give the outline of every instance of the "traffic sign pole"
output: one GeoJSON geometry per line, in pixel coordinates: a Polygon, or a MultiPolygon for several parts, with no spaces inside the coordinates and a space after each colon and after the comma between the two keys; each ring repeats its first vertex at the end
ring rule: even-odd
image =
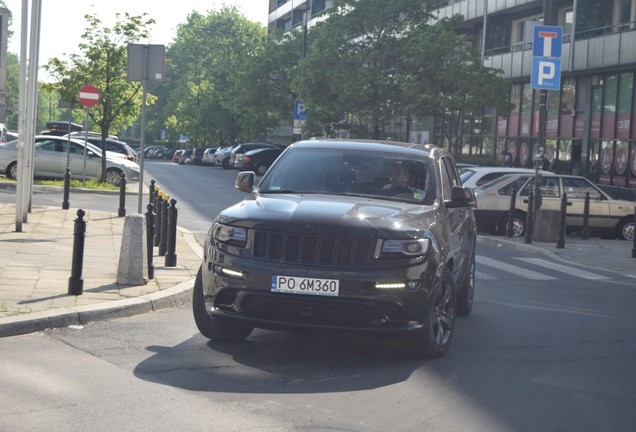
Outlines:
{"type": "MultiPolygon", "coordinates": [[[[82,180],[84,185],[86,181],[87,150],[88,140],[88,110],[89,108],[97,105],[99,101],[99,91],[94,85],[85,85],[80,88],[78,96],[79,101],[85,108],[85,129],[84,152],[82,180]]],[[[105,157],[105,149],[103,149],[102,157],[105,157]]]]}

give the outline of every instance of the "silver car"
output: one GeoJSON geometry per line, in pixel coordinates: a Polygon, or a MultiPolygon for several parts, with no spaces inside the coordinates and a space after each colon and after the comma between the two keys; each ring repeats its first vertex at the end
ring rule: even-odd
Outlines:
{"type": "MultiPolygon", "coordinates": [[[[63,179],[65,173],[68,153],[69,166],[72,178],[84,178],[84,142],[68,138],[50,135],[40,135],[35,137],[34,158],[34,177],[41,178],[63,179]]],[[[118,156],[113,156],[106,152],[106,182],[119,186],[121,174],[125,173],[127,181],[135,181],[139,179],[140,168],[138,164],[118,156]]],[[[4,173],[8,178],[15,179],[17,175],[17,140],[6,143],[0,144],[0,173],[4,173]]],[[[101,177],[101,150],[88,142],[86,149],[86,167],[85,178],[96,180],[101,177]]]]}
{"type": "MultiPolygon", "coordinates": [[[[634,235],[634,202],[614,199],[585,177],[550,173],[545,173],[539,176],[539,189],[541,193],[541,209],[560,211],[562,198],[566,194],[566,231],[580,231],[584,224],[584,209],[586,196],[589,192],[589,213],[588,226],[590,231],[606,237],[632,240],[634,235]]],[[[526,230],[529,194],[534,187],[535,175],[525,174],[510,174],[498,178],[486,184],[474,189],[477,203],[474,212],[478,228],[483,231],[505,234],[508,221],[513,193],[515,194],[515,205],[512,223],[512,236],[523,236],[526,230]]]]}

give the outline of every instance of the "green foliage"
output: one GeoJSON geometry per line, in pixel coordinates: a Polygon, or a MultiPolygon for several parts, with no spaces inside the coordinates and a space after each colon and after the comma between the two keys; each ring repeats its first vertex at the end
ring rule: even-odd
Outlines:
{"type": "Polygon", "coordinates": [[[367,131],[366,136],[378,138],[381,125],[404,112],[403,102],[403,90],[399,83],[405,43],[404,32],[405,28],[418,28],[424,25],[431,17],[421,0],[396,0],[389,2],[382,0],[336,0],[326,19],[315,26],[308,34],[309,46],[307,55],[295,71],[292,88],[309,108],[311,115],[324,124],[341,122],[345,113],[351,113],[361,121],[357,124],[371,124],[371,129],[367,131]]]}
{"type": "Polygon", "coordinates": [[[263,27],[246,19],[233,7],[224,7],[218,12],[214,11],[205,16],[195,12],[191,13],[184,24],[179,25],[175,41],[168,49],[166,79],[158,93],[161,97],[156,108],[157,125],[166,128],[174,134],[187,134],[195,146],[227,143],[256,138],[271,124],[268,117],[268,106],[272,101],[266,80],[268,70],[262,65],[267,62],[268,39],[263,27]]]}
{"type": "MultiPolygon", "coordinates": [[[[77,102],[78,91],[83,85],[91,84],[99,89],[99,103],[88,111],[90,121],[89,130],[93,125],[100,129],[103,137],[107,137],[111,128],[119,130],[131,125],[140,115],[142,91],[140,83],[127,81],[127,45],[149,37],[149,27],[155,21],[147,18],[145,13],[139,16],[126,13],[123,18],[120,14],[116,14],[117,21],[113,27],[105,27],[97,16],[85,15],[86,25],[79,48],[81,54],[71,54],[69,60],[53,58],[44,67],[55,81],[43,87],[50,91],[57,91],[63,100],[77,102]]],[[[104,156],[102,160],[103,181],[105,181],[106,161],[104,156]]],[[[155,98],[149,94],[147,103],[152,104],[155,98]]],[[[78,121],[83,110],[75,110],[78,121]]]]}
{"type": "Polygon", "coordinates": [[[482,112],[489,107],[496,108],[499,115],[507,116],[514,106],[509,101],[509,82],[501,77],[501,71],[484,67],[478,54],[465,37],[458,34],[456,29],[462,18],[457,16],[451,19],[445,19],[423,29],[410,30],[407,37],[406,57],[414,60],[404,64],[404,73],[401,77],[404,90],[405,104],[409,112],[419,116],[434,115],[441,119],[445,119],[445,140],[451,143],[450,150],[455,154],[459,154],[461,147],[461,136],[462,114],[473,112],[482,112]]]}

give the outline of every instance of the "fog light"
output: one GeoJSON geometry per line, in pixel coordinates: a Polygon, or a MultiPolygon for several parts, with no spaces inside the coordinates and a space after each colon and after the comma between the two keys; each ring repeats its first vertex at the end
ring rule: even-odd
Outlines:
{"type": "Polygon", "coordinates": [[[225,268],[222,269],[222,274],[233,277],[239,278],[243,278],[244,274],[241,271],[225,268]]]}
{"type": "Polygon", "coordinates": [[[416,290],[421,288],[422,284],[420,280],[409,280],[407,281],[396,281],[380,282],[376,282],[374,285],[376,289],[403,289],[416,290]]]}
{"type": "Polygon", "coordinates": [[[395,281],[397,282],[376,282],[375,284],[375,288],[378,289],[404,289],[407,285],[403,282],[395,281]]]}
{"type": "Polygon", "coordinates": [[[219,265],[214,265],[212,268],[215,274],[232,277],[235,278],[242,278],[244,277],[244,273],[238,270],[231,269],[223,267],[219,265]]]}

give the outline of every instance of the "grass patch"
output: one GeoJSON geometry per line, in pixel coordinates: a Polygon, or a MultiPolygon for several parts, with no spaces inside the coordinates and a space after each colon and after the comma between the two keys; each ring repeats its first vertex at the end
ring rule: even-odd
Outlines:
{"type": "MultiPolygon", "coordinates": [[[[120,188],[109,183],[101,183],[94,180],[88,180],[84,183],[80,180],[74,179],[69,182],[70,188],[81,188],[97,190],[109,190],[118,191],[120,188]]],[[[39,185],[60,187],[64,187],[64,180],[34,180],[34,185],[39,185]]],[[[5,177],[0,177],[0,181],[11,182],[15,183],[15,180],[9,179],[5,177]]]]}

